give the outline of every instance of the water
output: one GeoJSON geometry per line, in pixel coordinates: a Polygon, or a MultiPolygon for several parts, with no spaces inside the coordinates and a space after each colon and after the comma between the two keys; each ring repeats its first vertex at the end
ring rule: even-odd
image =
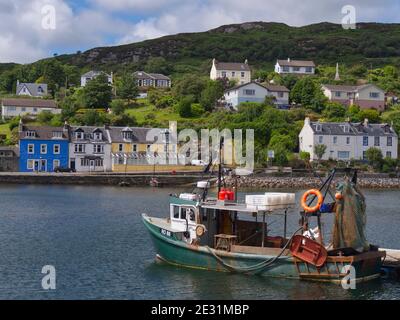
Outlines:
{"type": "MultiPolygon", "coordinates": [[[[0,186],[0,299],[400,299],[400,282],[380,280],[358,285],[356,290],[344,290],[337,285],[229,274],[177,268],[155,261],[155,253],[150,238],[141,222],[140,213],[145,212],[155,216],[164,217],[167,211],[169,194],[181,191],[177,189],[59,186],[0,186]],[[44,265],[55,265],[57,273],[57,289],[51,292],[43,290],[41,285],[42,277],[41,270],[44,265]]],[[[369,241],[383,247],[400,248],[400,212],[399,205],[400,191],[385,191],[365,191],[368,202],[368,228],[367,233],[369,241]]],[[[277,232],[282,232],[282,217],[270,217],[271,228],[277,232]]],[[[294,231],[297,225],[298,215],[294,213],[289,218],[289,231],[294,231]]],[[[330,224],[326,223],[323,228],[329,233],[330,224]]]]}

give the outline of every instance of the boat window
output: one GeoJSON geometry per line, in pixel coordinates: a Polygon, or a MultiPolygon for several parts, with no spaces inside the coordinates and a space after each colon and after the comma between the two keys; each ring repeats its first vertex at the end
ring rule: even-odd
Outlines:
{"type": "Polygon", "coordinates": [[[180,207],[178,206],[173,206],[173,217],[177,219],[179,219],[179,217],[180,207]]]}
{"type": "Polygon", "coordinates": [[[189,219],[192,221],[195,221],[195,212],[193,208],[189,208],[186,210],[186,214],[189,215],[189,219]]]}
{"type": "Polygon", "coordinates": [[[180,219],[181,219],[185,220],[186,218],[186,211],[183,207],[181,211],[181,215],[180,219]]]}

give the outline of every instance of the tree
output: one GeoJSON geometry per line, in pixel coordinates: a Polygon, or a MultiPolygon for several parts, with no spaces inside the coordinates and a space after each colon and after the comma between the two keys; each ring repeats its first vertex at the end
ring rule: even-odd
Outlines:
{"type": "Polygon", "coordinates": [[[343,121],[344,118],[346,114],[346,109],[342,104],[334,102],[328,102],[326,105],[325,109],[323,110],[322,115],[329,121],[333,121],[338,122],[343,121]]]}
{"type": "Polygon", "coordinates": [[[201,94],[200,101],[201,106],[207,111],[212,111],[212,110],[216,103],[218,99],[222,97],[224,92],[224,88],[223,84],[219,81],[215,81],[209,80],[201,94]]]}
{"type": "Polygon", "coordinates": [[[104,109],[108,108],[110,103],[112,99],[112,87],[108,83],[108,79],[105,74],[101,74],[92,80],[87,83],[83,90],[83,99],[85,104],[87,108],[104,108],[104,109]]]}
{"type": "Polygon", "coordinates": [[[182,97],[178,104],[177,108],[178,112],[181,117],[190,117],[192,114],[191,106],[193,102],[193,97],[189,96],[186,96],[182,97]]]}
{"type": "Polygon", "coordinates": [[[125,72],[122,76],[117,86],[117,94],[120,98],[128,100],[129,104],[131,100],[135,100],[138,96],[139,95],[139,91],[135,77],[131,73],[127,72],[125,72]]]}
{"type": "Polygon", "coordinates": [[[119,99],[115,99],[117,100],[113,100],[110,105],[111,107],[111,109],[114,115],[120,115],[124,113],[126,108],[126,107],[123,101],[119,99]]]}
{"type": "Polygon", "coordinates": [[[301,151],[299,155],[300,159],[306,162],[309,162],[310,160],[310,153],[305,151],[301,151]]]}
{"type": "Polygon", "coordinates": [[[313,80],[309,77],[305,77],[297,81],[290,93],[290,97],[291,101],[304,106],[304,107],[308,107],[317,112],[319,112],[324,108],[324,104],[327,99],[324,95],[319,85],[315,84],[313,80]]]}
{"type": "Polygon", "coordinates": [[[380,118],[379,113],[377,110],[373,109],[361,109],[359,112],[358,117],[362,122],[364,119],[368,119],[370,123],[378,123],[380,122],[380,118]]]}
{"type": "Polygon", "coordinates": [[[145,69],[146,72],[153,73],[170,74],[172,70],[171,65],[167,62],[165,58],[161,57],[153,57],[149,58],[146,64],[145,69]]]}
{"type": "Polygon", "coordinates": [[[326,151],[327,147],[326,145],[322,144],[317,144],[319,145],[315,145],[314,150],[315,153],[319,161],[322,159],[326,151]]]}
{"type": "Polygon", "coordinates": [[[95,110],[87,110],[85,112],[80,119],[82,121],[80,121],[83,125],[94,126],[104,125],[104,124],[106,121],[106,117],[104,113],[101,113],[95,110]]]}
{"type": "Polygon", "coordinates": [[[366,158],[370,165],[374,167],[372,168],[379,169],[382,167],[383,160],[383,156],[382,153],[380,149],[375,147],[370,147],[366,152],[366,158]]]}
{"type": "Polygon", "coordinates": [[[46,125],[50,123],[52,120],[54,115],[49,111],[45,110],[45,111],[40,112],[37,117],[37,119],[42,125],[46,125]]]}
{"type": "Polygon", "coordinates": [[[187,74],[175,82],[172,92],[174,96],[177,100],[181,97],[191,95],[193,98],[193,102],[199,102],[200,98],[202,92],[206,86],[207,80],[194,74],[187,74]]]}

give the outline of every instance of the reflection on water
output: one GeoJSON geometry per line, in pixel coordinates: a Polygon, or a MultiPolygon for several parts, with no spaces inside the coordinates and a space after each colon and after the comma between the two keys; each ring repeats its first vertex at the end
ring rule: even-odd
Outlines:
{"type": "MultiPolygon", "coordinates": [[[[140,213],[144,212],[161,217],[166,216],[169,194],[182,191],[174,189],[55,186],[0,186],[0,253],[0,299],[15,299],[159,299],[400,299],[400,283],[380,280],[358,285],[356,290],[344,290],[338,285],[203,271],[176,267],[155,261],[155,253],[149,236],[141,223],[140,213]],[[55,265],[57,272],[57,291],[45,292],[41,287],[41,268],[48,264],[55,265]]],[[[400,247],[398,229],[400,222],[399,198],[400,191],[385,191],[365,191],[368,202],[368,238],[373,243],[392,248],[400,247]]],[[[283,234],[283,218],[274,216],[268,218],[273,233],[283,234]]],[[[288,234],[297,228],[298,214],[292,213],[288,220],[288,234]]],[[[324,219],[324,231],[330,233],[332,216],[324,219]]]]}

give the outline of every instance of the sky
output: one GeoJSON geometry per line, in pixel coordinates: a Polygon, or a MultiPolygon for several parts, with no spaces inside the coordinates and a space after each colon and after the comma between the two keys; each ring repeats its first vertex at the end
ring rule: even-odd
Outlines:
{"type": "Polygon", "coordinates": [[[55,54],[74,53],[79,50],[84,51],[95,47],[125,44],[177,33],[205,31],[223,25],[253,21],[282,22],[292,26],[301,26],[324,21],[340,23],[346,14],[341,12],[344,5],[352,5],[355,9],[356,22],[374,22],[399,23],[400,1],[395,0],[232,0],[0,0],[0,62],[29,63],[55,54]]]}

